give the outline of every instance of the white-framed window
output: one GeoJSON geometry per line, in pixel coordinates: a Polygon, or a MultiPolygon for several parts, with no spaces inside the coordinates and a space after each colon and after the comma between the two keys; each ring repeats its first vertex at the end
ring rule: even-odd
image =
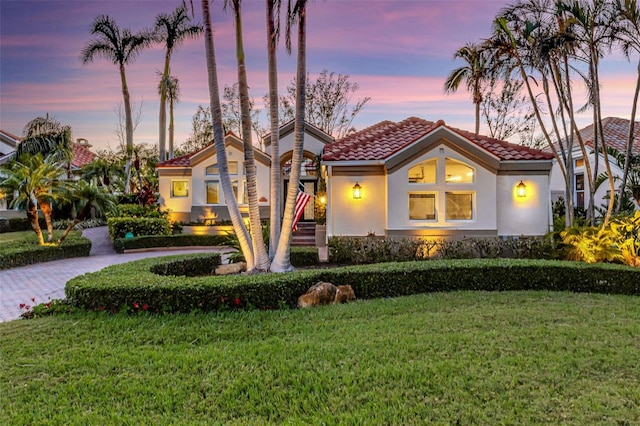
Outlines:
{"type": "Polygon", "coordinates": [[[452,159],[446,157],[445,164],[445,182],[454,184],[463,183],[474,183],[475,172],[474,168],[467,165],[462,162],[452,159]]]}
{"type": "Polygon", "coordinates": [[[581,158],[574,160],[574,166],[575,168],[584,167],[584,158],[581,158]]]}
{"type": "MultiPolygon", "coordinates": [[[[228,161],[228,166],[229,174],[232,175],[237,175],[238,173],[239,168],[238,161],[228,161]]],[[[220,174],[218,165],[217,163],[206,167],[205,172],[206,175],[218,175],[220,174]]]]}
{"type": "Polygon", "coordinates": [[[448,221],[473,220],[474,215],[473,202],[473,192],[445,192],[445,219],[448,221]]]}
{"type": "Polygon", "coordinates": [[[436,193],[420,192],[409,192],[409,220],[433,221],[437,220],[436,211],[437,211],[436,206],[436,193]]]}
{"type": "Polygon", "coordinates": [[[446,157],[442,149],[437,157],[428,159],[409,167],[407,176],[408,216],[409,221],[425,221],[442,222],[471,221],[475,220],[476,169],[463,161],[457,159],[446,157]]]}
{"type": "Polygon", "coordinates": [[[205,181],[206,199],[206,204],[221,204],[220,197],[220,188],[219,181],[205,181]]]}
{"type": "Polygon", "coordinates": [[[188,180],[173,180],[171,183],[171,197],[177,198],[178,197],[188,197],[189,188],[189,184],[188,180]]]}
{"type": "Polygon", "coordinates": [[[433,158],[424,161],[410,168],[408,172],[408,179],[409,183],[424,184],[436,184],[437,168],[437,159],[433,158]]]}
{"type": "Polygon", "coordinates": [[[580,208],[584,208],[585,204],[585,182],[584,173],[575,174],[575,206],[580,208]]]}

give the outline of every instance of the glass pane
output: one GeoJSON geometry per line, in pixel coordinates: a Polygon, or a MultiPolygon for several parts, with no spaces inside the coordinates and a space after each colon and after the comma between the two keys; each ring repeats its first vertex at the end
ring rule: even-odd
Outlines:
{"type": "Polygon", "coordinates": [[[472,207],[472,193],[467,193],[463,194],[446,192],[445,197],[446,220],[470,220],[473,218],[472,207]]]}
{"type": "Polygon", "coordinates": [[[207,203],[210,204],[219,204],[219,187],[218,182],[206,182],[206,191],[207,203]]]}
{"type": "Polygon", "coordinates": [[[583,190],[585,189],[584,184],[584,174],[576,174],[575,179],[576,190],[583,190]]]}
{"type": "Polygon", "coordinates": [[[187,197],[188,195],[188,181],[173,181],[172,184],[172,196],[175,197],[187,197]]]}
{"type": "Polygon", "coordinates": [[[445,169],[446,183],[474,183],[474,169],[460,162],[447,158],[445,162],[445,169]]]}
{"type": "MultiPolygon", "coordinates": [[[[238,173],[238,162],[236,161],[228,161],[228,167],[230,176],[231,175],[237,175],[238,173]]],[[[208,175],[219,175],[219,168],[217,164],[214,164],[207,167],[206,166],[205,174],[208,175]]]]}
{"type": "Polygon", "coordinates": [[[232,191],[233,189],[234,196],[238,203],[239,202],[241,201],[238,198],[238,182],[237,180],[233,180],[231,181],[232,187],[232,191]]]}
{"type": "Polygon", "coordinates": [[[409,220],[436,220],[435,194],[413,194],[409,193],[409,220]]]}
{"type": "Polygon", "coordinates": [[[436,183],[437,159],[432,159],[423,162],[409,169],[408,176],[409,183],[436,183]]]}

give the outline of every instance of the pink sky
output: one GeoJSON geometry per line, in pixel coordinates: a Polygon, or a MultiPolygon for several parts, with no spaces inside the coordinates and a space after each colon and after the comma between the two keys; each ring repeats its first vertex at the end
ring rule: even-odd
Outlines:
{"type": "MultiPolygon", "coordinates": [[[[444,119],[448,124],[465,129],[473,129],[474,111],[468,94],[463,89],[454,95],[445,95],[442,86],[447,74],[462,63],[453,61],[452,53],[468,41],[478,41],[490,36],[492,17],[509,2],[500,1],[360,0],[314,0],[308,6],[308,71],[312,78],[324,69],[348,75],[361,86],[356,96],[373,98],[353,123],[358,130],[383,120],[399,121],[411,115],[434,121],[444,119]]],[[[0,8],[0,128],[19,136],[28,120],[48,113],[73,129],[75,138],[87,138],[97,149],[117,147],[115,106],[123,100],[116,66],[102,59],[84,66],[79,61],[80,50],[91,38],[88,29],[94,17],[100,14],[111,15],[121,28],[130,27],[134,30],[152,26],[155,16],[161,12],[170,13],[180,1],[119,1],[109,0],[61,1],[1,0],[0,8]]],[[[209,103],[204,57],[204,42],[202,38],[187,43],[175,52],[171,71],[180,81],[181,101],[176,107],[176,140],[178,144],[190,135],[192,117],[199,105],[209,103]]],[[[143,106],[141,122],[135,134],[135,143],[157,143],[158,104],[156,71],[162,67],[163,48],[156,46],[142,54],[126,71],[132,99],[143,106]]],[[[267,90],[264,0],[244,0],[244,30],[251,94],[259,108],[267,90]]],[[[603,100],[605,116],[629,117],[636,66],[616,56],[603,62],[603,100]]],[[[221,11],[221,0],[215,0],[212,6],[220,87],[233,84],[236,78],[233,28],[230,16],[221,11]]],[[[295,57],[288,57],[282,48],[279,53],[279,82],[282,93],[295,73],[295,57]]],[[[195,1],[196,19],[200,20],[200,1],[195,1]]],[[[580,124],[588,125],[589,113],[585,113],[580,124]]]]}

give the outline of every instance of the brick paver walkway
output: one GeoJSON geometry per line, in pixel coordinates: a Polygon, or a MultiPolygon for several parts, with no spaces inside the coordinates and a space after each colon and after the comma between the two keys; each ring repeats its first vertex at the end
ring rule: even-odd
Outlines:
{"type": "Polygon", "coordinates": [[[83,230],[83,235],[92,241],[92,248],[90,257],[66,259],[31,265],[5,270],[0,270],[0,322],[13,320],[18,318],[22,312],[18,306],[22,303],[33,305],[32,298],[35,298],[35,303],[44,303],[51,299],[61,299],[65,297],[64,286],[69,279],[82,274],[99,270],[110,265],[128,262],[144,258],[202,252],[202,249],[183,249],[143,252],[123,254],[116,254],[108,238],[106,227],[83,230]]]}

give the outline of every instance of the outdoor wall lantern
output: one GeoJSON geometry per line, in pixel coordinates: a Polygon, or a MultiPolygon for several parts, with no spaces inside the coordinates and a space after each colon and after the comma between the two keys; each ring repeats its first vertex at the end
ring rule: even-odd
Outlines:
{"type": "Polygon", "coordinates": [[[325,194],[321,194],[319,198],[319,202],[324,205],[325,203],[326,205],[326,196],[325,194]]]}
{"type": "Polygon", "coordinates": [[[353,187],[353,199],[360,199],[362,194],[361,193],[361,187],[357,181],[353,187]]]}
{"type": "Polygon", "coordinates": [[[518,197],[525,197],[526,195],[526,184],[521,180],[517,186],[516,188],[516,192],[518,197]]]}

